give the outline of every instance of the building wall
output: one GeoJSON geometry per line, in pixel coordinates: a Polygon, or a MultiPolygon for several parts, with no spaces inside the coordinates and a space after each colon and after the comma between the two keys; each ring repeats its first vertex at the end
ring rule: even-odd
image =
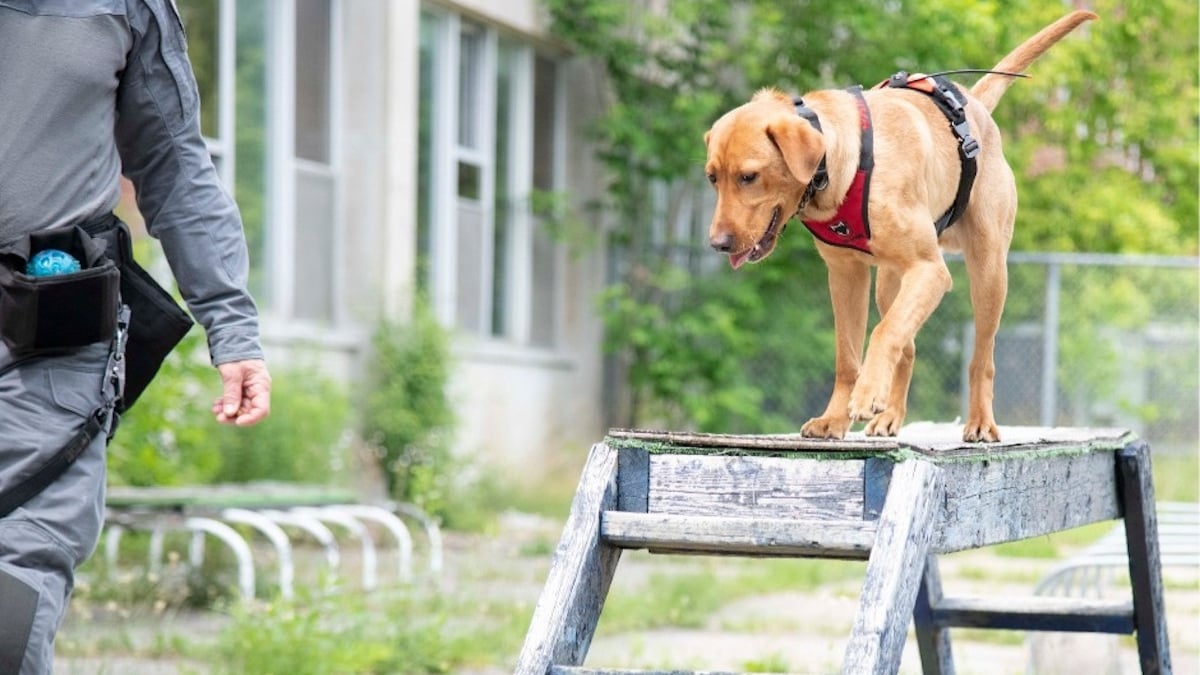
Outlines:
{"type": "MultiPolygon", "coordinates": [[[[407,316],[415,285],[418,82],[418,31],[421,3],[414,0],[356,0],[342,3],[340,83],[343,103],[341,115],[339,227],[343,243],[343,301],[348,323],[336,332],[342,339],[323,339],[327,369],[353,382],[363,377],[370,330],[379,315],[407,316]]],[[[532,477],[560,451],[582,455],[603,434],[601,327],[593,307],[604,280],[603,249],[595,246],[581,255],[563,255],[566,265],[560,278],[562,305],[559,345],[549,352],[461,334],[454,336],[455,367],[451,395],[459,420],[457,447],[461,454],[532,477]]],[[[580,205],[594,197],[599,175],[578,132],[596,106],[598,87],[584,72],[570,72],[564,81],[572,83],[567,95],[568,117],[566,183],[573,200],[580,205]]],[[[536,1],[483,2],[471,1],[437,4],[539,40],[536,1]]],[[[579,68],[567,60],[566,68],[579,68]]]]}

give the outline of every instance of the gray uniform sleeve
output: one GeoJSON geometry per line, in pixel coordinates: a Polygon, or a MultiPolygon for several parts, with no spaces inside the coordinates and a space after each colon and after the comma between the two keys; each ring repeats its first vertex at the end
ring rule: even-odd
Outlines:
{"type": "Polygon", "coordinates": [[[127,4],[133,42],[118,89],[116,137],[124,173],[135,185],[138,205],[150,234],[159,240],[186,303],[205,330],[213,364],[262,357],[256,307],[247,289],[248,255],[241,219],[235,203],[221,184],[199,129],[199,104],[196,82],[187,57],[185,38],[180,20],[169,0],[130,0],[127,4]]]}

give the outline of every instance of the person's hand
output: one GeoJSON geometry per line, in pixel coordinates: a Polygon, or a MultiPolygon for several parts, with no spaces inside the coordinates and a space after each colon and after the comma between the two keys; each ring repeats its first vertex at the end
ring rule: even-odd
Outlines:
{"type": "Polygon", "coordinates": [[[234,424],[238,426],[248,426],[258,423],[270,413],[270,400],[271,378],[264,361],[260,360],[245,360],[226,363],[217,366],[223,384],[223,394],[214,403],[212,410],[217,422],[224,424],[234,424]]]}

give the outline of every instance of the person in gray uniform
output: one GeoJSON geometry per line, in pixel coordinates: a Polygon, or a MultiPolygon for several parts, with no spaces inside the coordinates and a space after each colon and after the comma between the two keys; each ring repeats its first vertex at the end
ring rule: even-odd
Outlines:
{"type": "MultiPolygon", "coordinates": [[[[211,410],[218,423],[251,425],[269,413],[271,382],[260,345],[257,310],[247,290],[248,254],[237,206],[220,183],[199,128],[197,87],[187,56],[183,27],[171,0],[0,0],[0,246],[48,230],[104,220],[118,203],[120,174],[132,180],[149,233],[159,240],[186,303],[206,332],[211,359],[224,385],[211,410]]],[[[94,552],[102,524],[105,488],[105,447],[120,397],[121,322],[117,334],[70,348],[26,352],[0,341],[0,496],[13,493],[73,442],[83,438],[64,471],[0,519],[0,673],[50,674],[55,637],[73,587],[74,569],[94,552]],[[80,435],[80,430],[98,424],[102,433],[80,435]]]]}

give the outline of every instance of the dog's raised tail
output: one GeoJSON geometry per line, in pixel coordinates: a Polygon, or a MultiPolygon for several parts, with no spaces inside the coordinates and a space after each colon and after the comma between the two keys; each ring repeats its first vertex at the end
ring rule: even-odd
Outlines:
{"type": "Polygon", "coordinates": [[[971,95],[984,104],[989,111],[993,111],[1015,78],[998,73],[1022,73],[1038,58],[1056,43],[1082,23],[1099,18],[1095,13],[1084,10],[1077,10],[1066,15],[1043,29],[1023,43],[1002,59],[993,69],[998,74],[988,74],[981,78],[971,89],[971,95]]]}

